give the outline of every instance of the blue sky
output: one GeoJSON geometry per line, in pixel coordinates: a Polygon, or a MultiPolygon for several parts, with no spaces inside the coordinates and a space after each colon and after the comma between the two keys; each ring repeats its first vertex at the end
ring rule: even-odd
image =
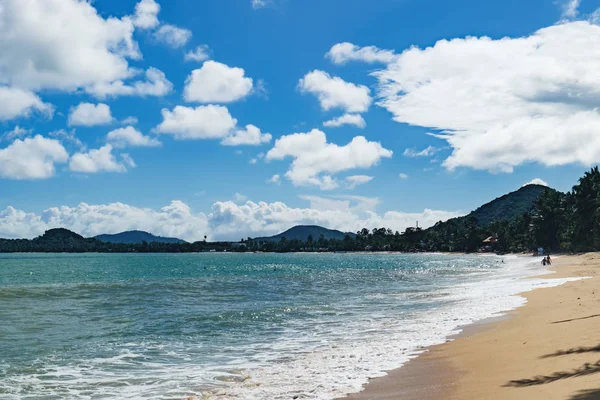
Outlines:
{"type": "Polygon", "coordinates": [[[589,50],[600,44],[599,1],[485,1],[347,0],[343,1],[289,0],[171,0],[99,0],[89,3],[73,0],[0,0],[0,110],[0,178],[0,237],[33,237],[52,227],[64,226],[86,235],[140,229],[195,240],[206,234],[213,239],[230,239],[274,233],[298,223],[316,223],[344,230],[381,226],[401,230],[419,220],[423,226],[458,215],[537,178],[566,192],[587,167],[600,161],[600,144],[595,141],[600,88],[596,76],[600,58],[589,50]],[[333,127],[323,123],[343,117],[353,123],[333,127]],[[195,58],[185,55],[199,50],[195,58]]]}

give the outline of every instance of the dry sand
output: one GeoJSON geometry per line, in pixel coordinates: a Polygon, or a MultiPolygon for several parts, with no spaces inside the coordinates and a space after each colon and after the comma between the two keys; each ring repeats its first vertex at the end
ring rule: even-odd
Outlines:
{"type": "Polygon", "coordinates": [[[410,400],[449,399],[472,400],[520,399],[542,400],[600,400],[600,253],[591,253],[586,255],[562,257],[554,261],[553,269],[558,272],[550,277],[593,277],[588,279],[567,283],[558,287],[536,290],[524,294],[528,301],[527,305],[509,313],[508,317],[499,321],[469,328],[455,340],[432,348],[426,353],[384,377],[372,380],[361,393],[348,396],[347,400],[410,400]]]}

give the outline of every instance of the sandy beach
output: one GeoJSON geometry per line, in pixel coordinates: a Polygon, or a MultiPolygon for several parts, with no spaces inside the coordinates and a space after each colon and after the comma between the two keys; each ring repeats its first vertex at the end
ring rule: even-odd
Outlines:
{"type": "Polygon", "coordinates": [[[589,253],[584,255],[559,257],[553,264],[551,277],[592,277],[551,288],[539,289],[523,294],[527,299],[527,304],[496,321],[469,327],[455,340],[431,348],[425,353],[384,377],[371,380],[363,392],[348,396],[346,400],[445,399],[475,400],[496,399],[592,400],[600,397],[600,253],[589,253]]]}

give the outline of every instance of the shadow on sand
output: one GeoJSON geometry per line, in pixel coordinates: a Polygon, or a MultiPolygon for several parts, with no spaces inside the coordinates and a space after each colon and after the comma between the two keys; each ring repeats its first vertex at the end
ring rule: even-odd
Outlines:
{"type": "MultiPolygon", "coordinates": [[[[527,379],[513,380],[504,385],[504,387],[525,387],[545,384],[564,379],[600,373],[600,360],[595,363],[587,363],[576,369],[569,371],[562,371],[553,373],[549,375],[540,375],[527,379]]],[[[582,397],[579,399],[593,399],[593,397],[582,397]]]]}
{"type": "Polygon", "coordinates": [[[554,353],[549,354],[541,356],[542,359],[547,358],[562,356],[564,355],[577,354],[592,352],[600,352],[600,343],[599,345],[592,347],[582,347],[574,348],[566,350],[561,350],[554,353]]]}
{"type": "Polygon", "coordinates": [[[587,317],[576,318],[564,320],[556,321],[550,323],[552,324],[556,324],[569,322],[579,320],[583,320],[593,318],[600,317],[600,314],[594,314],[596,315],[585,316],[587,317]]]}
{"type": "Polygon", "coordinates": [[[576,393],[576,394],[569,398],[569,400],[600,400],[600,389],[595,389],[591,390],[584,390],[576,393]]]}

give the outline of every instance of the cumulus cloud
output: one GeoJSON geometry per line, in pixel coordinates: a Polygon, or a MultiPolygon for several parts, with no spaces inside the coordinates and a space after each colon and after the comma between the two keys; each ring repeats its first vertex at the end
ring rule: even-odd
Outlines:
{"type": "Polygon", "coordinates": [[[563,10],[562,17],[564,19],[573,19],[577,17],[579,13],[580,0],[563,0],[563,3],[564,2],[562,6],[563,10]]]}
{"type": "Polygon", "coordinates": [[[417,150],[413,148],[408,148],[404,151],[403,155],[407,157],[415,158],[416,157],[428,157],[433,155],[440,151],[441,150],[437,148],[432,146],[428,146],[428,147],[422,150],[417,150]]]}
{"type": "Polygon", "coordinates": [[[267,6],[267,1],[269,0],[251,0],[251,4],[253,9],[259,9],[263,8],[267,6]]]}
{"type": "Polygon", "coordinates": [[[161,146],[161,142],[158,140],[144,135],[138,130],[131,126],[127,126],[127,127],[115,129],[107,134],[106,140],[114,146],[118,148],[131,147],[154,147],[161,146]]]}
{"type": "Polygon", "coordinates": [[[399,175],[400,179],[408,179],[408,175],[404,173],[400,173],[399,175]]]}
{"type": "Polygon", "coordinates": [[[334,45],[326,54],[326,58],[330,59],[335,64],[344,64],[350,61],[359,61],[369,63],[382,63],[386,64],[392,62],[396,56],[393,50],[383,50],[373,46],[360,47],[348,42],[342,42],[334,45]]]}
{"type": "Polygon", "coordinates": [[[155,28],[159,23],[157,16],[160,11],[160,5],[154,0],[141,0],[135,7],[135,14],[133,18],[133,22],[136,28],[143,29],[148,29],[155,28]]]}
{"type": "Polygon", "coordinates": [[[548,183],[545,181],[539,178],[534,178],[534,179],[527,183],[522,186],[524,187],[530,185],[539,185],[549,187],[548,183]]]}
{"type": "Polygon", "coordinates": [[[348,144],[341,146],[327,142],[325,133],[316,128],[307,133],[296,133],[283,136],[276,141],[274,146],[266,155],[266,160],[281,160],[287,157],[293,158],[293,162],[285,175],[295,186],[305,186],[310,185],[317,186],[324,190],[334,189],[340,185],[331,176],[342,171],[360,168],[365,169],[378,164],[382,158],[392,158],[392,151],[385,149],[379,142],[371,142],[362,136],[357,136],[348,144]]]}
{"type": "Polygon", "coordinates": [[[367,111],[372,101],[369,88],[363,85],[358,85],[345,81],[338,77],[331,77],[328,73],[318,70],[314,70],[299,80],[298,88],[303,93],[310,93],[318,97],[321,108],[325,111],[337,108],[343,109],[348,113],[359,113],[367,111]]]}
{"type": "Polygon", "coordinates": [[[279,185],[281,184],[281,178],[279,174],[275,174],[266,182],[269,183],[273,183],[279,185]]]}
{"type": "Polygon", "coordinates": [[[355,175],[353,176],[349,176],[345,178],[345,179],[347,183],[348,189],[353,189],[360,185],[365,184],[369,182],[374,179],[374,177],[365,175],[355,175]]]}
{"type": "Polygon", "coordinates": [[[226,240],[237,240],[241,237],[253,237],[271,235],[282,232],[296,225],[318,225],[347,232],[356,232],[365,227],[369,229],[385,227],[402,232],[408,227],[414,226],[415,221],[419,220],[419,226],[428,227],[441,220],[445,220],[462,215],[462,213],[426,209],[422,212],[408,213],[397,211],[390,211],[380,214],[369,209],[373,204],[373,199],[363,198],[356,196],[350,196],[344,199],[317,200],[316,196],[310,199],[311,208],[293,208],[281,202],[268,203],[264,202],[257,203],[249,201],[242,205],[238,205],[233,202],[217,202],[212,206],[212,210],[208,217],[211,236],[226,240]]]}
{"type": "Polygon", "coordinates": [[[69,157],[66,150],[58,140],[45,138],[37,134],[34,138],[17,139],[7,147],[0,150],[0,177],[9,179],[24,180],[46,179],[52,177],[55,172],[55,164],[63,163],[67,162],[69,157]]]}
{"type": "Polygon", "coordinates": [[[173,86],[171,82],[167,79],[165,74],[161,71],[153,67],[149,67],[145,73],[145,80],[139,80],[127,83],[121,80],[117,80],[110,82],[100,82],[86,88],[86,92],[100,99],[109,97],[126,96],[154,96],[159,97],[164,96],[172,91],[173,86]]]}
{"type": "Polygon", "coordinates": [[[110,124],[113,120],[110,108],[107,104],[99,103],[100,104],[84,103],[80,103],[79,105],[71,108],[68,120],[68,126],[85,126],[89,127],[92,126],[110,124]]]}
{"type": "Polygon", "coordinates": [[[188,76],[184,90],[184,97],[186,101],[206,103],[214,102],[219,103],[228,103],[242,99],[251,93],[253,85],[253,80],[245,76],[244,68],[230,67],[224,64],[213,61],[206,61],[201,68],[195,70],[188,76]]]}
{"type": "Polygon", "coordinates": [[[164,109],[161,111],[163,120],[155,129],[159,133],[174,135],[176,139],[218,139],[225,138],[233,129],[237,122],[230,114],[227,108],[223,106],[211,105],[199,106],[195,108],[182,106],[177,106],[171,111],[164,109]]]}
{"type": "Polygon", "coordinates": [[[178,48],[182,47],[190,40],[192,36],[192,32],[190,30],[167,24],[164,24],[157,30],[153,33],[154,38],[163,43],[173,48],[178,48]]]}
{"type": "Polygon", "coordinates": [[[322,126],[329,127],[339,127],[345,125],[353,125],[359,128],[366,128],[366,123],[364,119],[361,115],[357,114],[345,114],[341,116],[324,122],[322,126]]]}
{"type": "Polygon", "coordinates": [[[184,56],[184,61],[194,61],[201,62],[209,59],[210,57],[210,50],[208,46],[206,45],[199,45],[193,50],[187,52],[184,56]]]}
{"type": "Polygon", "coordinates": [[[437,136],[449,143],[454,152],[442,164],[449,169],[464,167],[495,172],[511,172],[515,166],[530,162],[553,166],[575,163],[589,165],[600,162],[600,138],[595,127],[600,126],[600,114],[597,110],[600,88],[597,73],[600,62],[600,53],[588,51],[600,47],[600,27],[583,21],[558,24],[542,29],[527,37],[497,39],[469,37],[465,39],[441,40],[428,49],[413,47],[403,52],[384,70],[374,73],[379,81],[378,89],[381,100],[378,104],[390,111],[397,122],[431,128],[441,131],[437,136]]]}
{"type": "MultiPolygon", "coordinates": [[[[51,118],[55,108],[50,104],[43,102],[37,95],[30,91],[17,88],[0,85],[0,121],[10,120],[19,117],[29,117],[33,111],[37,111],[51,118]]],[[[0,84],[2,77],[0,72],[0,84]]],[[[0,53],[0,61],[2,56],[0,53]]],[[[1,44],[2,38],[0,39],[1,44]]],[[[0,70],[1,72],[1,63],[0,70]]],[[[1,31],[1,23],[0,28],[1,31]]]]}
{"type": "Polygon", "coordinates": [[[88,173],[111,172],[123,172],[127,171],[127,166],[131,167],[135,166],[132,159],[126,154],[124,158],[124,162],[119,162],[116,158],[112,151],[113,149],[112,144],[107,144],[97,149],[93,149],[86,153],[81,152],[74,154],[71,158],[69,165],[69,169],[74,172],[88,173]]]}
{"type": "MultiPolygon", "coordinates": [[[[268,203],[247,201],[241,205],[231,201],[214,203],[209,213],[194,213],[187,204],[177,200],[159,209],[139,208],[121,203],[114,203],[103,205],[91,205],[82,203],[75,207],[62,206],[47,209],[38,214],[24,211],[9,207],[0,211],[0,237],[18,238],[22,237],[33,238],[52,228],[64,227],[86,236],[93,236],[105,233],[116,233],[128,230],[144,230],[157,235],[181,238],[188,241],[202,240],[205,234],[209,240],[238,240],[242,237],[255,237],[275,234],[300,224],[313,224],[349,232],[355,232],[365,227],[369,229],[387,227],[394,230],[403,231],[417,220],[420,226],[427,227],[439,221],[459,216],[462,213],[427,209],[422,212],[410,213],[391,211],[379,214],[374,211],[379,199],[356,196],[340,196],[332,198],[325,198],[314,196],[303,196],[311,205],[306,208],[293,208],[281,202],[268,203]]],[[[237,202],[244,202],[240,196],[237,202]]]]}
{"type": "Polygon", "coordinates": [[[272,138],[272,135],[268,133],[261,133],[260,128],[250,124],[246,125],[245,129],[238,129],[231,135],[225,138],[221,143],[221,144],[229,146],[250,145],[259,145],[270,142],[272,138]]]}
{"type": "Polygon", "coordinates": [[[71,0],[3,0],[0,16],[0,82],[30,90],[47,89],[55,89],[71,91],[100,82],[110,82],[130,77],[132,73],[126,58],[140,59],[141,55],[136,42],[132,38],[134,27],[132,20],[127,17],[120,19],[112,17],[104,18],[98,14],[91,2],[71,0]]]}
{"type": "Polygon", "coordinates": [[[121,122],[121,124],[126,125],[135,125],[139,122],[137,117],[131,116],[124,118],[121,122]]]}
{"type": "Polygon", "coordinates": [[[84,151],[86,147],[81,140],[77,138],[75,128],[68,131],[64,129],[61,129],[49,132],[48,136],[52,137],[52,138],[60,140],[64,144],[69,144],[74,146],[80,150],[80,151],[84,151]]]}
{"type": "Polygon", "coordinates": [[[0,139],[8,141],[21,137],[29,135],[32,131],[31,129],[27,129],[23,128],[18,125],[16,125],[13,129],[4,133],[5,134],[0,137],[0,139]]]}
{"type": "Polygon", "coordinates": [[[193,214],[188,205],[180,201],[172,201],[170,204],[157,210],[146,208],[140,208],[121,203],[114,203],[102,205],[92,205],[81,203],[75,207],[64,206],[51,208],[44,210],[39,214],[29,213],[9,207],[0,212],[0,237],[31,238],[41,235],[45,230],[53,228],[64,227],[86,236],[94,236],[105,233],[112,234],[130,230],[141,230],[168,237],[176,237],[191,241],[198,240],[204,235],[209,233],[207,217],[203,213],[193,214]]]}

